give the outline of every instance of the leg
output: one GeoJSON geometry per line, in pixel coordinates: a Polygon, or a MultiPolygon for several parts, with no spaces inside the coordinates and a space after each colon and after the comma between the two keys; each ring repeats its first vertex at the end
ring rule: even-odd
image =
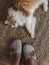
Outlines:
{"type": "Polygon", "coordinates": [[[20,40],[14,40],[11,45],[10,50],[10,55],[11,61],[11,65],[19,65],[21,54],[22,49],[22,45],[20,40]]]}
{"type": "Polygon", "coordinates": [[[20,54],[18,53],[14,53],[13,55],[12,53],[11,60],[11,65],[19,65],[20,59],[20,54]]]}
{"type": "Polygon", "coordinates": [[[48,0],[45,0],[43,4],[44,10],[46,13],[48,9],[48,0]]]}
{"type": "Polygon", "coordinates": [[[34,38],[35,38],[35,31],[36,19],[35,17],[32,17],[31,29],[31,37],[34,38]]]}
{"type": "Polygon", "coordinates": [[[26,22],[25,26],[28,32],[31,33],[31,24],[32,16],[28,16],[27,18],[27,22],[26,22]]]}
{"type": "Polygon", "coordinates": [[[36,18],[32,16],[29,16],[27,19],[26,25],[25,26],[27,30],[31,35],[32,38],[36,37],[35,36],[35,28],[36,18]]]}
{"type": "Polygon", "coordinates": [[[35,65],[36,61],[36,56],[34,48],[32,46],[27,44],[28,45],[25,45],[23,49],[26,62],[27,65],[35,65]]]}

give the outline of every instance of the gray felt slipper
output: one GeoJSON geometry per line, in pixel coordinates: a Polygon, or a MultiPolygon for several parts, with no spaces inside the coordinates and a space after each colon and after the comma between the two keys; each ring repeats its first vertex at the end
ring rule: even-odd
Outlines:
{"type": "Polygon", "coordinates": [[[14,40],[11,45],[10,48],[10,55],[16,53],[17,53],[21,54],[22,48],[22,44],[21,40],[17,39],[19,40],[14,40]]]}
{"type": "Polygon", "coordinates": [[[33,58],[36,62],[36,56],[34,48],[30,45],[28,44],[26,44],[23,48],[25,59],[26,60],[31,57],[33,57],[33,58]]]}

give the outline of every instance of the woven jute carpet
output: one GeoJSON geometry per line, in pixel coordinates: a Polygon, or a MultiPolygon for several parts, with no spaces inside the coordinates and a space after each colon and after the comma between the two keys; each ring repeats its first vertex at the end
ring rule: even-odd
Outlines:
{"type": "MultiPolygon", "coordinates": [[[[37,9],[34,15],[37,17],[36,28],[35,38],[33,39],[31,38],[29,33],[26,31],[25,27],[12,28],[7,25],[4,24],[4,22],[8,9],[8,8],[11,4],[11,0],[0,0],[0,65],[10,65],[10,54],[9,50],[11,42],[15,39],[21,39],[21,40],[23,43],[23,45],[29,43],[27,44],[31,44],[35,49],[37,57],[37,65],[49,65],[49,9],[47,12],[46,14],[43,10],[43,7],[41,6],[37,9]]],[[[20,65],[26,65],[25,62],[24,56],[22,51],[22,57],[21,58],[20,65]]]]}

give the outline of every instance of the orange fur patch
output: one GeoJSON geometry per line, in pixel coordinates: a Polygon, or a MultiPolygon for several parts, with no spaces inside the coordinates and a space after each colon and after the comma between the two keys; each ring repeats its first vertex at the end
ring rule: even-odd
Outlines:
{"type": "Polygon", "coordinates": [[[23,11],[23,12],[26,16],[30,15],[29,10],[40,0],[13,0],[13,1],[12,5],[14,9],[23,11]]]}

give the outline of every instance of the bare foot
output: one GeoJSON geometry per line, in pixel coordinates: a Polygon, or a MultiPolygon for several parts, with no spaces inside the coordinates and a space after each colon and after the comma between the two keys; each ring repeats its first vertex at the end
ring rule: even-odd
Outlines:
{"type": "Polygon", "coordinates": [[[11,65],[19,65],[21,55],[22,47],[22,42],[19,40],[14,40],[11,45],[10,50],[10,55],[11,61],[11,65]]]}
{"type": "Polygon", "coordinates": [[[35,65],[36,63],[36,56],[34,48],[30,45],[26,44],[28,45],[25,45],[23,49],[26,62],[27,65],[35,65]]]}

